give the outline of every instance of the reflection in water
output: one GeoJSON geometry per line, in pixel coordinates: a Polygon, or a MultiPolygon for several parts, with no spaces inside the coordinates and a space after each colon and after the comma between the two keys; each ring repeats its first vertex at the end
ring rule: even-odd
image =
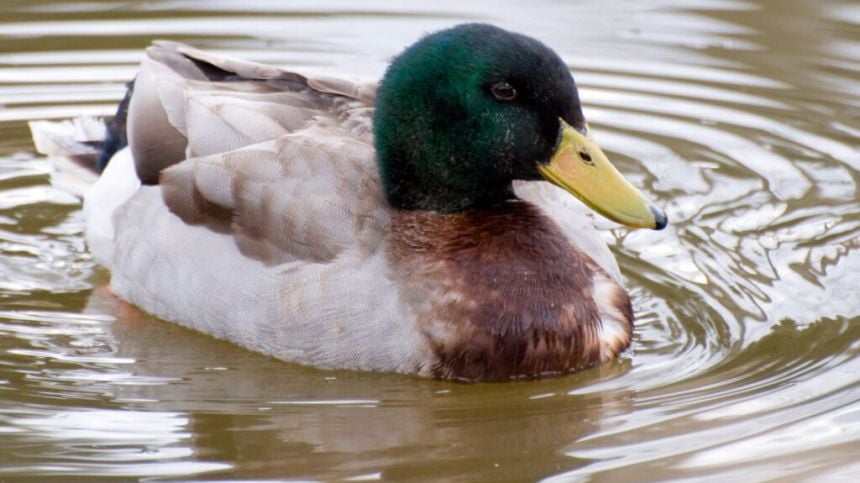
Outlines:
{"type": "Polygon", "coordinates": [[[856,51],[860,10],[849,0],[674,0],[654,6],[638,2],[539,2],[525,7],[515,2],[446,2],[410,7],[388,2],[318,3],[154,1],[142,4],[10,0],[0,23],[0,394],[0,477],[212,477],[338,479],[495,479],[620,480],[849,477],[860,471],[855,458],[860,445],[860,240],[860,155],[856,51]],[[638,317],[634,348],[626,359],[567,378],[519,383],[466,385],[389,375],[318,371],[272,360],[152,318],[113,298],[103,287],[109,278],[89,257],[81,235],[83,219],[76,200],[48,186],[50,162],[34,159],[24,120],[111,112],[145,45],[154,37],[169,37],[263,61],[298,67],[378,76],[390,56],[425,32],[470,20],[484,20],[538,36],[560,51],[575,73],[595,136],[633,182],[666,207],[674,224],[662,232],[629,231],[607,224],[607,234],[628,280],[638,317]]]}

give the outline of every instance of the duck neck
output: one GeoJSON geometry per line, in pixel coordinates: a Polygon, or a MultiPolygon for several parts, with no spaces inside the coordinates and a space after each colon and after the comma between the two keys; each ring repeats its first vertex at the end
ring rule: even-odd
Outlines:
{"type": "Polygon", "coordinates": [[[484,209],[495,206],[516,198],[511,181],[475,180],[461,180],[455,183],[440,184],[439,180],[431,181],[414,176],[391,177],[385,185],[387,199],[390,205],[397,209],[405,211],[425,211],[452,214],[484,209]]]}

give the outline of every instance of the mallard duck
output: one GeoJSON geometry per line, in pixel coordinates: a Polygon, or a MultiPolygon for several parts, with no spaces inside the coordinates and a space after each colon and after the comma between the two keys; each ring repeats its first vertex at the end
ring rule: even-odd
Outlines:
{"type": "MultiPolygon", "coordinates": [[[[589,134],[572,74],[559,56],[538,40],[485,24],[465,24],[425,36],[394,59],[379,84],[310,75],[208,53],[178,43],[158,42],[148,48],[139,72],[109,129],[102,157],[110,160],[84,199],[87,220],[86,237],[95,260],[110,270],[112,290],[120,297],[160,317],[278,358],[319,367],[396,372],[462,380],[501,380],[569,373],[613,358],[630,344],[634,316],[612,255],[576,199],[610,219],[632,227],[663,229],[667,217],[619,174],[589,134]]],[[[44,152],[51,136],[36,126],[33,134],[44,152]]]]}

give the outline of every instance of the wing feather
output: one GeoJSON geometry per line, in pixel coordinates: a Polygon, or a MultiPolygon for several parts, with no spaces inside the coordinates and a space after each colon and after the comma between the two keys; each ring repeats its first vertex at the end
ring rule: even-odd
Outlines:
{"type": "Polygon", "coordinates": [[[130,110],[129,137],[138,175],[148,184],[159,184],[167,208],[187,223],[230,234],[244,255],[271,265],[300,260],[319,262],[331,260],[348,248],[371,253],[382,238],[389,216],[382,195],[372,148],[371,121],[375,85],[334,77],[311,77],[267,65],[215,55],[173,42],[158,42],[148,49],[136,82],[130,110]]]}

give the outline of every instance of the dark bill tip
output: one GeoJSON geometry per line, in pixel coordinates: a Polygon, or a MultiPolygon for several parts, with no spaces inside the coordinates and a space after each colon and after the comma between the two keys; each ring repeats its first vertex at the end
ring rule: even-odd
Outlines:
{"type": "Polygon", "coordinates": [[[652,206],[648,207],[654,216],[655,220],[655,225],[654,230],[661,230],[665,228],[668,223],[668,219],[666,215],[663,211],[652,206]]]}

